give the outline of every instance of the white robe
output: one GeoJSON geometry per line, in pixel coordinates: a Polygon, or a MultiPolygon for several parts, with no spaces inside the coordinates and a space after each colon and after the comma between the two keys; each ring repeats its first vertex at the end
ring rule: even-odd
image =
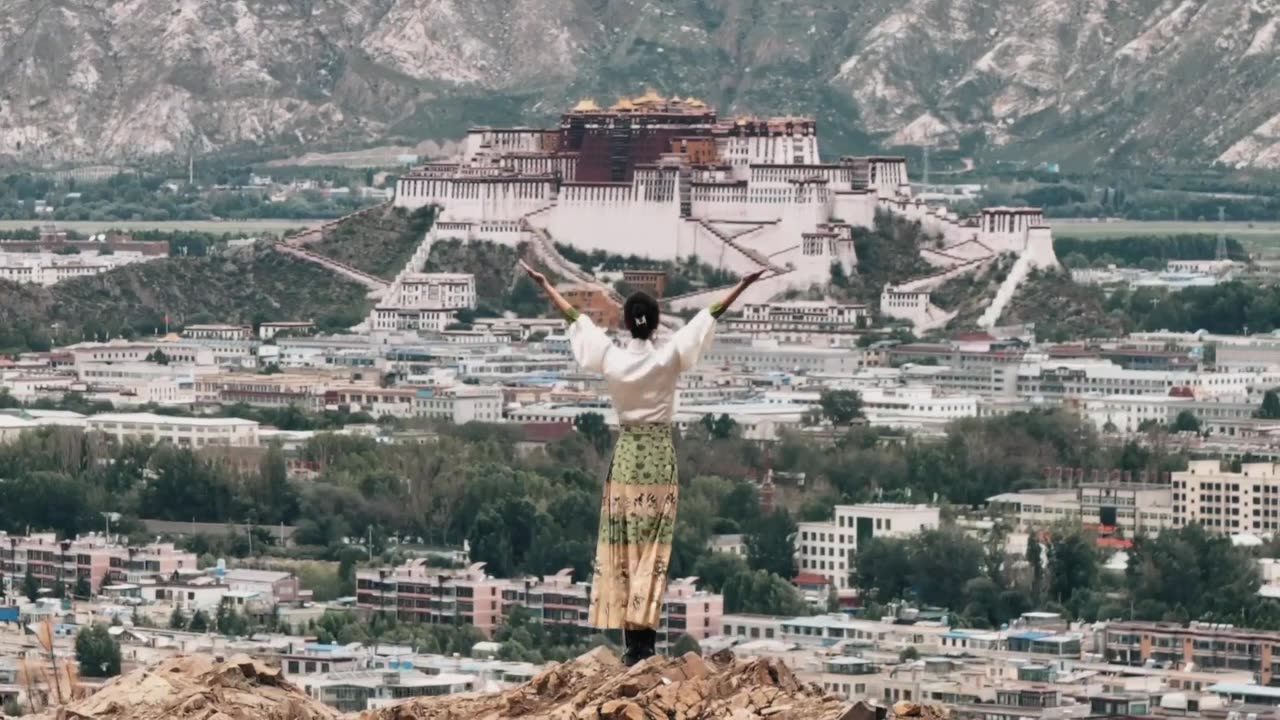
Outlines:
{"type": "Polygon", "coordinates": [[[582,370],[603,375],[620,423],[624,425],[646,423],[671,423],[674,417],[677,384],[679,375],[697,364],[703,352],[710,347],[717,319],[705,308],[661,346],[650,340],[630,339],[624,347],[617,346],[583,313],[569,326],[568,335],[573,355],[582,370]]]}

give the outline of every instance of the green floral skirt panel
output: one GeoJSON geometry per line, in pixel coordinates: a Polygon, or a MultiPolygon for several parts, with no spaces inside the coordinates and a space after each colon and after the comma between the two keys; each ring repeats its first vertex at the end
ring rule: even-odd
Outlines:
{"type": "Polygon", "coordinates": [[[589,621],[592,626],[603,629],[634,628],[655,628],[659,625],[678,506],[677,473],[671,426],[666,424],[624,425],[616,446],[602,500],[599,536],[593,574],[589,621]]]}

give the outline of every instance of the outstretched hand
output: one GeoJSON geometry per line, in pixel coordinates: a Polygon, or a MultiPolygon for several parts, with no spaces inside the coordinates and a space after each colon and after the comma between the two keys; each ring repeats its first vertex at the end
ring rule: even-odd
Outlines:
{"type": "Polygon", "coordinates": [[[766,268],[762,268],[742,276],[741,281],[744,286],[750,285],[760,280],[767,270],[766,268]]]}
{"type": "Polygon", "coordinates": [[[542,273],[536,270],[528,264],[522,259],[518,261],[520,266],[535,283],[541,287],[546,288],[548,284],[546,276],[542,273]]]}

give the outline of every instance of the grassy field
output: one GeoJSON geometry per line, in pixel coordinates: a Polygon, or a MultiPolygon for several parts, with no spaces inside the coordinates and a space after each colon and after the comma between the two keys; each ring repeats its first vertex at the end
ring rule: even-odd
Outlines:
{"type": "MultiPolygon", "coordinates": [[[[69,221],[55,223],[59,228],[89,234],[111,230],[132,231],[194,231],[218,234],[229,233],[242,233],[248,235],[263,233],[277,233],[320,224],[323,220],[294,220],[249,219],[245,220],[210,221],[69,221]]],[[[0,231],[38,227],[42,225],[41,221],[23,220],[0,220],[0,231]]]]}
{"type": "Polygon", "coordinates": [[[1156,236],[1190,234],[1205,234],[1214,235],[1221,231],[1234,238],[1253,251],[1280,251],[1280,222],[1206,222],[1188,221],[1184,222],[1158,221],[1150,222],[1134,221],[1095,222],[1066,219],[1049,219],[1055,237],[1070,237],[1084,239],[1099,239],[1147,235],[1156,236]]]}

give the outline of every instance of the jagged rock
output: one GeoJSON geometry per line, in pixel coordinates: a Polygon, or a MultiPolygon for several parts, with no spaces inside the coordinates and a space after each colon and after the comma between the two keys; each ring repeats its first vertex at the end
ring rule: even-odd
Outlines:
{"type": "Polygon", "coordinates": [[[594,719],[653,720],[675,718],[690,720],[744,720],[768,717],[772,720],[843,720],[850,706],[824,694],[819,688],[799,682],[787,667],[774,660],[735,661],[726,657],[709,664],[692,652],[680,658],[652,658],[632,668],[623,668],[609,651],[599,648],[570,662],[551,667],[526,685],[498,695],[425,698],[363,714],[361,720],[494,720],[525,717],[531,720],[579,720],[594,719]]]}
{"type": "Polygon", "coordinates": [[[139,670],[116,679],[91,696],[50,711],[39,717],[45,720],[83,720],[104,718],[122,720],[226,720],[233,718],[262,718],[272,720],[338,720],[340,713],[307,697],[298,689],[284,680],[279,670],[245,656],[238,656],[216,666],[206,655],[170,659],[148,670],[139,670]]]}

